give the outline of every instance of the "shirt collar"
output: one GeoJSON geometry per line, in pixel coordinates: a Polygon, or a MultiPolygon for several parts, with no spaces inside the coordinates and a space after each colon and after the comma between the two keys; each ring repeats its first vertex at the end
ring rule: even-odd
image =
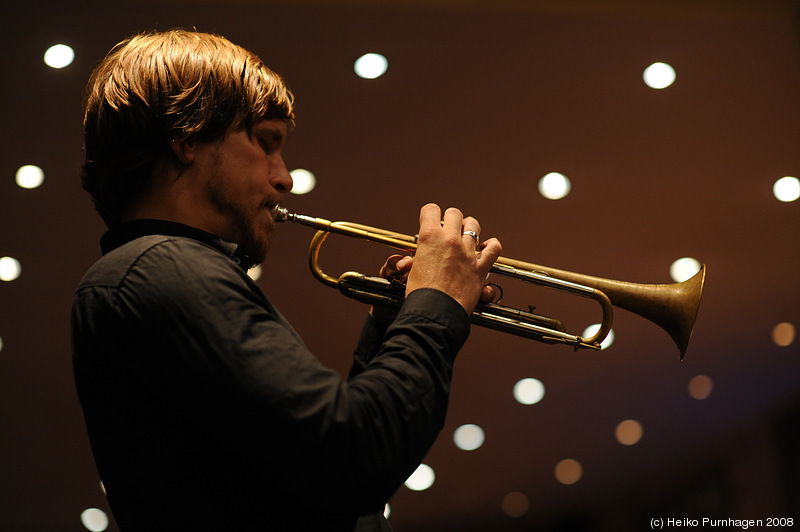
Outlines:
{"type": "Polygon", "coordinates": [[[104,255],[117,248],[140,237],[151,235],[158,235],[175,236],[189,238],[205,243],[217,249],[230,258],[236,263],[246,270],[254,265],[249,257],[238,252],[238,245],[227,241],[217,236],[197,228],[176,222],[156,219],[138,219],[123,223],[110,229],[102,236],[100,241],[101,251],[104,255]]]}

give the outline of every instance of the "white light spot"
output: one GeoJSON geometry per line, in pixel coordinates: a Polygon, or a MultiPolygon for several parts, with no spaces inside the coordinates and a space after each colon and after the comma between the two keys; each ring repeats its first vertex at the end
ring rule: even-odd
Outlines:
{"type": "Polygon", "coordinates": [[[414,491],[422,491],[431,487],[435,480],[435,475],[433,469],[429,466],[425,464],[420,464],[419,466],[405,482],[406,487],[414,491]]]}
{"type": "Polygon", "coordinates": [[[531,405],[540,402],[544,396],[545,390],[543,383],[537,379],[533,378],[526,378],[517,382],[513,389],[513,395],[518,402],[525,405],[531,405]]]}
{"type": "Polygon", "coordinates": [[[388,519],[390,517],[391,513],[391,509],[389,503],[386,503],[385,505],[383,514],[384,518],[388,519]]]}
{"type": "Polygon", "coordinates": [[[472,424],[466,424],[461,426],[454,431],[454,440],[455,444],[459,449],[467,451],[475,450],[481,447],[485,440],[485,435],[483,430],[479,426],[472,424]]]}
{"type": "Polygon", "coordinates": [[[311,192],[316,187],[316,176],[311,172],[304,169],[296,169],[290,172],[290,174],[293,181],[293,185],[290,193],[301,195],[311,192]]]}
{"type": "Polygon", "coordinates": [[[555,200],[561,199],[568,195],[571,189],[571,184],[569,179],[561,173],[551,172],[541,178],[538,184],[538,189],[541,195],[548,199],[555,200]]]}
{"type": "Polygon", "coordinates": [[[43,183],[44,177],[44,172],[40,167],[33,165],[23,165],[16,171],[16,184],[22,188],[31,189],[39,187],[43,183]]]}
{"type": "MultiPolygon", "coordinates": [[[[604,350],[612,345],[614,341],[615,337],[613,329],[610,329],[606,337],[601,341],[601,350],[604,350]]],[[[584,331],[582,335],[583,338],[588,338],[595,335],[599,330],[601,326],[600,324],[594,324],[587,327],[584,331]]]]}
{"type": "Polygon", "coordinates": [[[91,508],[84,510],[81,514],[81,521],[87,530],[94,532],[102,532],[106,530],[109,524],[109,521],[106,513],[99,509],[95,508],[91,508]]]}
{"type": "Polygon", "coordinates": [[[663,89],[673,84],[676,78],[675,70],[668,64],[660,62],[657,62],[652,64],[644,70],[643,75],[644,82],[650,87],[656,89],[663,89]]]}
{"type": "Polygon", "coordinates": [[[69,65],[73,62],[75,54],[72,48],[63,44],[58,44],[48,48],[44,55],[44,63],[51,67],[58,69],[63,68],[69,65]]]}
{"type": "Polygon", "coordinates": [[[700,270],[701,266],[700,262],[693,258],[689,257],[684,257],[673,262],[670,268],[670,277],[676,282],[682,282],[687,280],[694,276],[700,270]]]}
{"type": "Polygon", "coordinates": [[[791,176],[786,176],[776,181],[773,186],[773,194],[779,201],[786,202],[791,202],[800,198],[800,181],[798,178],[791,176]]]}
{"type": "Polygon", "coordinates": [[[19,261],[11,257],[2,257],[0,260],[0,280],[5,281],[12,281],[18,278],[21,273],[21,266],[19,261]]]}
{"type": "Polygon", "coordinates": [[[388,61],[384,56],[376,53],[368,53],[357,59],[354,65],[354,70],[359,77],[366,79],[374,79],[379,77],[385,73],[388,67],[388,61]]]}

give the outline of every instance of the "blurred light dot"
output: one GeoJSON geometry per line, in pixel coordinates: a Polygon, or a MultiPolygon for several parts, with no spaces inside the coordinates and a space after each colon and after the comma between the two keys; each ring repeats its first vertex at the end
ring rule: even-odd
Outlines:
{"type": "Polygon", "coordinates": [[[631,446],[639,442],[643,434],[643,429],[640,423],[631,419],[620,422],[617,426],[615,432],[615,437],[620,444],[631,446]]]}
{"type": "Polygon", "coordinates": [[[260,277],[262,273],[262,269],[261,265],[255,265],[247,271],[247,275],[252,279],[257,281],[260,277]]]}
{"type": "Polygon", "coordinates": [[[40,167],[33,165],[23,165],[16,171],[16,184],[22,188],[29,189],[36,188],[42,184],[44,179],[44,172],[40,167]]]}
{"type": "Polygon", "coordinates": [[[311,172],[304,169],[296,169],[290,172],[293,182],[291,193],[301,195],[311,192],[316,187],[316,176],[311,172]]]}
{"type": "Polygon", "coordinates": [[[783,202],[791,202],[800,198],[800,181],[797,177],[787,176],[776,181],[773,186],[773,195],[779,200],[783,202]]]}
{"type": "Polygon", "coordinates": [[[524,516],[529,511],[530,503],[528,496],[520,492],[511,492],[504,496],[501,502],[501,507],[503,512],[510,517],[516,518],[524,516]]]}
{"type": "Polygon", "coordinates": [[[57,44],[47,49],[44,55],[44,63],[51,67],[58,69],[68,66],[73,62],[75,54],[72,48],[63,44],[57,44]]]}
{"type": "Polygon", "coordinates": [[[21,266],[18,260],[11,257],[2,257],[0,260],[0,280],[5,281],[12,281],[18,278],[21,273],[21,266]]]}
{"type": "MultiPolygon", "coordinates": [[[[605,339],[601,340],[601,351],[609,347],[613,344],[615,336],[612,328],[608,333],[605,339]]],[[[584,331],[582,335],[583,338],[588,338],[596,334],[600,328],[600,324],[594,324],[587,327],[584,331]]]]}
{"type": "Polygon", "coordinates": [[[414,491],[421,491],[430,488],[434,482],[435,476],[433,469],[429,466],[425,464],[420,464],[414,473],[411,474],[405,482],[406,487],[414,491]]]}
{"type": "Polygon", "coordinates": [[[700,270],[701,266],[700,262],[693,258],[689,257],[684,257],[673,262],[670,267],[670,277],[676,282],[682,282],[691,278],[700,270]]]}
{"type": "Polygon", "coordinates": [[[573,459],[564,459],[557,464],[555,470],[555,477],[561,484],[568,485],[572,485],[579,481],[582,475],[582,467],[580,463],[573,459]]]}
{"type": "Polygon", "coordinates": [[[688,386],[688,392],[691,397],[697,400],[703,400],[708,398],[711,394],[713,390],[713,380],[705,375],[697,375],[690,380],[688,386]]]}
{"type": "Polygon", "coordinates": [[[385,73],[388,67],[388,61],[384,56],[376,53],[368,53],[357,59],[354,65],[354,70],[359,77],[366,79],[374,79],[379,77],[385,73]]]}
{"type": "Polygon", "coordinates": [[[461,450],[470,451],[475,450],[481,447],[485,440],[485,435],[483,430],[479,426],[472,424],[466,424],[457,428],[454,432],[454,441],[456,446],[461,450]]]}
{"type": "Polygon", "coordinates": [[[791,345],[795,341],[796,331],[795,327],[792,323],[784,322],[778,324],[773,328],[772,335],[774,343],[779,346],[784,347],[791,345]]]}
{"type": "Polygon", "coordinates": [[[529,405],[535,404],[541,401],[545,393],[545,389],[543,383],[537,379],[533,378],[526,378],[519,381],[514,385],[513,392],[514,397],[520,404],[529,405]]]}
{"type": "Polygon", "coordinates": [[[383,514],[384,518],[388,519],[390,517],[391,513],[391,509],[389,503],[386,503],[385,505],[383,514]]]}
{"type": "Polygon", "coordinates": [[[539,181],[538,185],[538,189],[541,195],[548,199],[557,200],[562,198],[569,194],[571,187],[570,180],[562,174],[555,172],[551,172],[542,177],[539,181]]]}
{"type": "Polygon", "coordinates": [[[95,508],[91,508],[84,510],[81,514],[81,521],[87,530],[94,532],[101,532],[106,530],[109,524],[109,521],[106,513],[99,509],[95,508]]]}
{"type": "Polygon", "coordinates": [[[676,76],[675,70],[668,64],[661,62],[656,62],[647,67],[643,73],[644,82],[650,87],[656,89],[663,89],[674,83],[676,76]]]}

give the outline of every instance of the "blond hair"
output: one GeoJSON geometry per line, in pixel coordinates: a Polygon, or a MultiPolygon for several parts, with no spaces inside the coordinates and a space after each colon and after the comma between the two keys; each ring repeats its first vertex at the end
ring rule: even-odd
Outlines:
{"type": "Polygon", "coordinates": [[[84,121],[85,145],[85,161],[81,175],[83,187],[89,192],[100,215],[109,227],[118,224],[123,214],[148,188],[160,162],[167,153],[171,141],[210,142],[222,138],[230,130],[247,130],[250,134],[254,122],[261,119],[294,120],[293,96],[279,75],[272,71],[254,54],[220,36],[184,30],[136,35],[116,45],[94,71],[89,79],[84,121]]]}

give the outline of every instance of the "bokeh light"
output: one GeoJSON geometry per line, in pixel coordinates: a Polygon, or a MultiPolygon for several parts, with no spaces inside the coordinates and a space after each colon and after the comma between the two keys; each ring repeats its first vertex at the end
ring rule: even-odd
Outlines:
{"type": "Polygon", "coordinates": [[[656,89],[663,89],[673,84],[676,78],[676,73],[673,67],[666,63],[660,62],[656,62],[647,67],[643,73],[644,82],[650,87],[656,89]]]}
{"type": "Polygon", "coordinates": [[[514,385],[513,392],[514,398],[520,403],[524,405],[532,405],[541,401],[545,393],[545,389],[543,383],[537,379],[533,378],[523,378],[514,385]]]}
{"type": "Polygon", "coordinates": [[[556,200],[561,199],[568,195],[571,189],[571,181],[564,175],[557,172],[551,172],[542,177],[539,181],[538,185],[538,189],[541,195],[547,199],[556,200]]]}
{"type": "Polygon", "coordinates": [[[582,465],[577,460],[571,459],[564,459],[557,464],[555,470],[555,477],[561,484],[570,485],[577,483],[581,479],[583,472],[582,465]]]}
{"type": "Polygon", "coordinates": [[[367,53],[356,60],[354,67],[356,74],[363,79],[375,79],[383,75],[388,70],[388,61],[383,55],[375,53],[367,53]]]}
{"type": "Polygon", "coordinates": [[[52,68],[59,69],[63,68],[69,65],[73,62],[75,56],[74,51],[70,46],[62,44],[56,44],[47,49],[43,57],[45,64],[52,68]]]}

